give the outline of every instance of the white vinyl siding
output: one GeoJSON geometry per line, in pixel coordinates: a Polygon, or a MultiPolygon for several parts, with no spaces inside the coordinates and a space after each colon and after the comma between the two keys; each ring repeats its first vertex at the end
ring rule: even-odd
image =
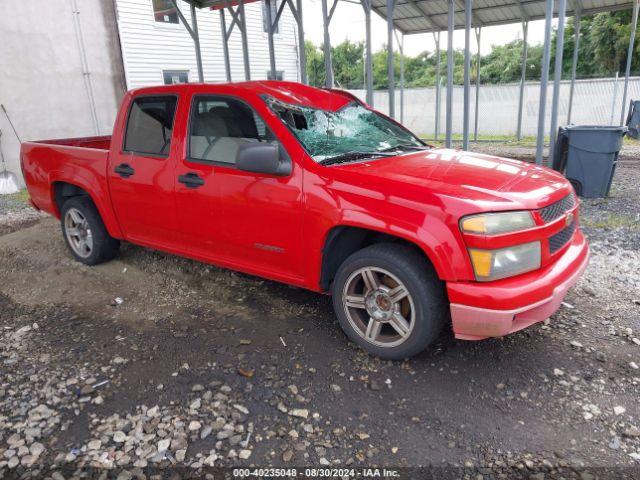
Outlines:
{"type": "MultiPolygon", "coordinates": [[[[116,0],[119,31],[126,79],[128,89],[163,84],[163,71],[189,71],[189,82],[198,82],[194,43],[182,23],[174,24],[155,22],[151,0],[116,0]]],[[[226,82],[219,11],[197,10],[197,17],[205,82],[226,82]]],[[[268,37],[263,30],[262,7],[261,2],[245,4],[251,73],[251,80],[266,79],[269,68],[268,37]]],[[[296,22],[287,6],[279,21],[279,32],[274,36],[276,55],[276,69],[284,72],[284,80],[299,81],[296,22]]],[[[229,41],[232,81],[244,81],[244,73],[240,31],[236,25],[229,41]]],[[[180,9],[190,23],[190,9],[187,3],[179,2],[180,9]]],[[[227,12],[226,17],[227,28],[231,25],[232,17],[227,12]]]]}

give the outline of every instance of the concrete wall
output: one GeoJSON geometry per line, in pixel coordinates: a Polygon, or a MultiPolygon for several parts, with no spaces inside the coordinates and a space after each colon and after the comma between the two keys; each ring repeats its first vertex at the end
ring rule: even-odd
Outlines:
{"type": "MultiPolygon", "coordinates": [[[[576,80],[571,123],[576,124],[601,125],[619,125],[624,78],[616,80],[611,78],[576,80]]],[[[479,135],[515,135],[517,127],[519,84],[507,84],[503,85],[480,85],[478,131],[479,135]]],[[[404,125],[418,134],[433,137],[435,129],[435,88],[404,89],[404,125]]],[[[540,86],[539,82],[526,82],[525,87],[523,109],[522,134],[528,136],[537,135],[540,86]]],[[[453,132],[461,135],[463,128],[463,86],[454,86],[453,95],[453,132]]],[[[569,101],[570,81],[561,81],[558,113],[558,125],[566,125],[569,101]]],[[[374,107],[383,112],[388,113],[388,92],[377,90],[374,94],[374,107]]],[[[440,138],[444,138],[446,115],[446,87],[441,89],[441,114],[439,122],[440,138]]],[[[633,77],[629,79],[628,101],[632,99],[640,100],[640,77],[633,77]]],[[[553,86],[551,82],[548,86],[545,135],[549,135],[553,86]]],[[[470,131],[474,134],[475,86],[471,87],[471,116],[470,131]]],[[[396,119],[400,120],[400,91],[396,89],[396,119]]],[[[353,90],[354,94],[365,100],[365,90],[353,90]]]]}
{"type": "MultiPolygon", "coordinates": [[[[110,134],[119,103],[124,91],[124,75],[122,69],[114,6],[111,0],[78,0],[79,15],[93,88],[99,128],[95,129],[83,73],[80,50],[77,39],[71,0],[48,0],[35,2],[3,2],[3,13],[0,17],[0,30],[2,37],[0,45],[0,103],[5,105],[22,140],[31,140],[100,134],[110,134]]],[[[19,162],[19,145],[4,115],[0,111],[1,146],[10,171],[21,177],[19,162]]]]}

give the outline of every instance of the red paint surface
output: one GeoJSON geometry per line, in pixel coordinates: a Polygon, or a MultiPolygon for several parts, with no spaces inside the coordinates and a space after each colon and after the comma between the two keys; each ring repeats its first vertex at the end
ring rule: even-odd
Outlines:
{"type": "MultiPolygon", "coordinates": [[[[446,282],[450,302],[475,308],[509,310],[524,308],[553,295],[554,289],[578,275],[582,264],[572,257],[586,258],[588,248],[581,233],[554,255],[549,254],[547,238],[564,227],[564,216],[546,226],[536,213],[536,227],[523,232],[496,236],[462,235],[458,225],[461,217],[473,213],[514,210],[535,210],[557,201],[573,190],[566,178],[551,170],[522,162],[480,154],[443,149],[416,152],[350,164],[323,166],[316,164],[280,120],[265,106],[264,94],[286,102],[336,111],[354,100],[347,92],[321,90],[289,82],[249,82],[223,85],[190,84],[147,88],[126,94],[111,136],[24,143],[22,150],[23,171],[32,200],[38,208],[59,216],[54,202],[52,185],[59,180],[79,186],[90,194],[112,236],[176,254],[319,291],[323,245],[330,231],[337,226],[355,226],[388,233],[415,243],[429,257],[441,279],[446,282]],[[199,94],[219,94],[235,96],[250,104],[283,144],[293,163],[291,176],[281,177],[244,172],[231,167],[191,162],[186,157],[186,133],[192,96],[199,94]],[[122,152],[124,126],[130,102],[137,94],[177,94],[178,102],[169,158],[158,158],[122,152]],[[542,241],[542,269],[512,278],[488,283],[475,282],[467,247],[497,248],[536,240],[542,241]],[[177,181],[177,176],[194,171],[206,180],[205,186],[191,191],[177,181]],[[115,166],[126,162],[135,169],[135,175],[125,180],[113,172],[115,166]]],[[[474,332],[463,332],[471,339],[474,332]]]]}

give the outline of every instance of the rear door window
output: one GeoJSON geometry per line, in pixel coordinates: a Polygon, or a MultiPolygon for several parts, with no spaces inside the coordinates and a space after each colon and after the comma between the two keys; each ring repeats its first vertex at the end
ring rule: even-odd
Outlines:
{"type": "Polygon", "coordinates": [[[134,99],[130,108],[125,135],[124,150],[147,155],[167,156],[169,151],[177,101],[177,96],[147,96],[134,99]]]}

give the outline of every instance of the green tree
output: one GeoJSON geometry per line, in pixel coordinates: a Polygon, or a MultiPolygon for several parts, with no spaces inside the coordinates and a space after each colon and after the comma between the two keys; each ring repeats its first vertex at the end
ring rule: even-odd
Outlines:
{"type": "Polygon", "coordinates": [[[311,86],[319,87],[323,87],[325,83],[326,71],[324,61],[324,56],[321,50],[310,41],[305,41],[305,47],[306,59],[307,63],[306,68],[307,72],[308,82],[311,86]]]}
{"type": "MultiPolygon", "coordinates": [[[[616,72],[624,73],[631,26],[631,11],[600,13],[594,16],[582,17],[580,27],[580,43],[577,70],[577,77],[608,76],[616,72]]],[[[490,53],[481,57],[481,83],[514,83],[520,81],[523,41],[518,38],[505,45],[493,46],[490,53]]],[[[343,88],[364,88],[364,43],[346,41],[332,48],[333,66],[336,83],[343,88]]],[[[405,87],[420,87],[435,86],[436,64],[435,52],[424,51],[414,57],[404,56],[405,74],[405,87]]],[[[321,48],[306,42],[307,68],[310,85],[323,86],[325,79],[324,56],[321,48]]],[[[565,26],[562,72],[564,79],[570,75],[575,44],[575,19],[570,17],[565,26]]],[[[384,47],[373,54],[373,81],[375,89],[388,89],[387,51],[384,47]]],[[[525,78],[529,80],[539,80],[541,73],[543,46],[529,44],[525,78]]],[[[460,85],[464,78],[464,52],[457,49],[454,53],[454,83],[460,85]]],[[[639,28],[633,58],[632,73],[640,75],[640,32],[639,28]]],[[[399,86],[401,54],[394,52],[394,78],[399,86]]],[[[446,82],[447,50],[441,52],[440,64],[442,82],[446,82]]],[[[557,30],[552,35],[550,70],[553,75],[557,30]]],[[[475,82],[475,66],[476,58],[474,54],[472,62],[472,81],[475,82]]]]}
{"type": "MultiPolygon", "coordinates": [[[[631,29],[631,10],[626,11],[610,12],[597,14],[593,18],[590,34],[593,44],[594,61],[602,67],[604,71],[612,73],[617,72],[623,73],[625,71],[628,47],[631,29]]],[[[632,69],[636,72],[640,67],[640,42],[636,42],[632,59],[632,69]]]]}
{"type": "Polygon", "coordinates": [[[363,87],[364,83],[364,42],[351,43],[348,39],[332,49],[332,58],[335,82],[342,88],[354,89],[363,87]]]}

